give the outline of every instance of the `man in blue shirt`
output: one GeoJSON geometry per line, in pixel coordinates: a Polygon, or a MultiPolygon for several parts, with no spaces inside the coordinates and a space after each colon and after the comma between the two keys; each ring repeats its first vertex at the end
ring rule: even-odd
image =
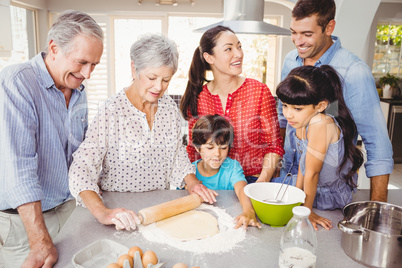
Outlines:
{"type": "MultiPolygon", "coordinates": [[[[370,69],[361,59],[341,46],[340,38],[331,35],[335,27],[335,2],[331,0],[298,0],[292,12],[292,19],[290,28],[292,41],[297,48],[286,55],[281,75],[282,81],[292,69],[305,65],[317,66],[330,65],[338,72],[343,83],[343,92],[344,98],[356,124],[359,135],[361,136],[367,151],[367,161],[365,165],[367,176],[371,178],[371,200],[382,201],[387,201],[387,188],[389,176],[393,169],[392,147],[388,136],[386,124],[382,113],[374,79],[370,69]]],[[[286,134],[284,162],[281,172],[281,178],[289,171],[293,174],[297,174],[298,164],[300,154],[292,148],[295,130],[288,124],[282,113],[282,106],[280,102],[278,110],[281,132],[286,128],[286,134]]]]}
{"type": "Polygon", "coordinates": [[[84,13],[76,11],[67,11],[60,15],[49,31],[47,52],[40,53],[28,62],[7,67],[0,72],[0,228],[0,250],[6,267],[50,267],[57,261],[58,253],[52,241],[75,207],[75,202],[69,191],[68,182],[68,169],[72,161],[72,154],[78,147],[83,139],[88,124],[86,96],[82,82],[88,78],[100,60],[103,50],[103,31],[91,17],[84,13]]]}

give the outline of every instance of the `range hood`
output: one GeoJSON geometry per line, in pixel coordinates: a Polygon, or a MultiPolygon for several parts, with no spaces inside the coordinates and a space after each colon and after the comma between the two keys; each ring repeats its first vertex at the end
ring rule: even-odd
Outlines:
{"type": "Polygon", "coordinates": [[[264,15],[264,0],[224,0],[224,20],[214,24],[194,30],[194,32],[204,32],[209,29],[219,25],[225,26],[230,28],[236,33],[256,34],[273,35],[291,35],[290,30],[273,25],[267,23],[263,21],[264,15]]]}

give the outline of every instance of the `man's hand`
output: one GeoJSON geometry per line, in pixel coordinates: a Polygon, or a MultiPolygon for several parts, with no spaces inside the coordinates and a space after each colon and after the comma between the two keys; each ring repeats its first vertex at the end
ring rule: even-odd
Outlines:
{"type": "Polygon", "coordinates": [[[389,179],[389,174],[386,175],[374,176],[371,178],[370,187],[370,200],[373,201],[387,202],[388,185],[389,179]]]}
{"type": "Polygon", "coordinates": [[[34,243],[33,244],[30,251],[28,256],[24,262],[21,267],[24,268],[34,268],[39,267],[50,268],[56,263],[58,258],[58,254],[56,249],[51,240],[49,241],[38,241],[34,243]]]}
{"type": "Polygon", "coordinates": [[[53,266],[56,262],[58,258],[58,254],[56,249],[49,234],[46,226],[41,208],[41,204],[40,200],[35,202],[29,203],[22,205],[17,208],[20,216],[25,228],[28,237],[30,248],[31,249],[29,254],[25,261],[22,265],[22,267],[32,268],[41,267],[49,268],[53,266]]]}

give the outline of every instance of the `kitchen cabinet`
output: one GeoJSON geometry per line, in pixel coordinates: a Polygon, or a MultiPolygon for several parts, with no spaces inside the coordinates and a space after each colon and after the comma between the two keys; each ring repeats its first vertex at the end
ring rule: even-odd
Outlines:
{"type": "Polygon", "coordinates": [[[393,155],[395,163],[402,163],[402,99],[385,99],[381,98],[381,106],[387,125],[389,137],[391,141],[393,149],[393,155]]]}

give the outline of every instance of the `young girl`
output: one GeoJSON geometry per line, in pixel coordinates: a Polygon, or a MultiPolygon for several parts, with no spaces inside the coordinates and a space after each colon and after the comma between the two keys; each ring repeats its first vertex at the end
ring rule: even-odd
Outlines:
{"type": "Polygon", "coordinates": [[[233,127],[224,117],[217,115],[207,115],[199,119],[195,124],[192,130],[192,143],[202,158],[192,163],[196,166],[196,177],[208,188],[212,190],[234,190],[238,198],[243,209],[243,213],[234,219],[236,223],[235,228],[251,226],[256,226],[261,228],[261,224],[257,221],[255,213],[250,200],[244,193],[244,188],[247,184],[242,168],[239,162],[228,157],[229,149],[233,141],[233,127]]]}
{"type": "MultiPolygon", "coordinates": [[[[296,129],[294,140],[287,135],[286,139],[295,141],[293,148],[301,152],[296,187],[302,189],[306,194],[305,206],[311,209],[315,207],[321,210],[341,208],[352,201],[352,192],[357,182],[357,171],[363,162],[363,156],[360,150],[354,145],[353,141],[357,134],[356,126],[344,101],[340,79],[334,69],[326,64],[320,67],[304,66],[293,69],[285,79],[279,84],[276,92],[278,97],[283,102],[283,112],[290,126],[296,129]],[[334,116],[325,113],[329,108],[334,116]]],[[[332,228],[331,221],[312,212],[310,216],[310,220],[317,231],[317,223],[328,229],[332,228]]]]}

